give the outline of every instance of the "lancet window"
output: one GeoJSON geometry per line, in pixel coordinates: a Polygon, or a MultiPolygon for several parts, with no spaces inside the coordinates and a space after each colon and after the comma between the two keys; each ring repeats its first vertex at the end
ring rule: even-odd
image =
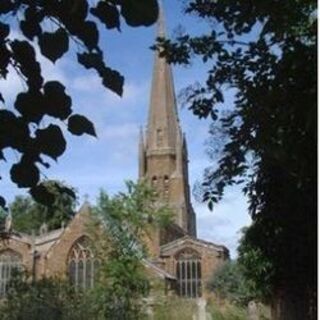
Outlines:
{"type": "Polygon", "coordinates": [[[177,292],[180,296],[190,298],[196,298],[201,296],[202,285],[201,284],[201,258],[199,254],[195,251],[191,249],[185,249],[179,253],[176,257],[176,274],[178,283],[177,284],[177,292]]]}
{"type": "Polygon", "coordinates": [[[22,260],[21,255],[14,251],[10,250],[7,250],[0,253],[0,297],[4,297],[9,287],[9,284],[13,274],[22,268],[22,260]]]}
{"type": "Polygon", "coordinates": [[[95,256],[92,249],[92,244],[91,240],[87,237],[83,237],[74,243],[69,253],[68,260],[69,278],[72,284],[77,288],[88,289],[93,287],[96,280],[100,262],[95,256]]]}

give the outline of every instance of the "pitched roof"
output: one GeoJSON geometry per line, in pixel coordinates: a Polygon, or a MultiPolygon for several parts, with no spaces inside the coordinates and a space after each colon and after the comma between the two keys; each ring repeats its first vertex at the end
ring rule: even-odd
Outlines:
{"type": "Polygon", "coordinates": [[[188,243],[189,242],[196,244],[194,245],[203,246],[212,249],[218,252],[222,252],[228,255],[229,255],[229,251],[226,247],[222,245],[218,245],[214,243],[207,241],[195,238],[189,235],[186,235],[185,237],[179,238],[160,247],[160,254],[164,254],[170,250],[181,247],[188,243]]]}
{"type": "Polygon", "coordinates": [[[167,272],[150,261],[150,260],[144,259],[142,261],[143,265],[155,272],[160,278],[165,279],[176,280],[176,277],[167,272]]]}

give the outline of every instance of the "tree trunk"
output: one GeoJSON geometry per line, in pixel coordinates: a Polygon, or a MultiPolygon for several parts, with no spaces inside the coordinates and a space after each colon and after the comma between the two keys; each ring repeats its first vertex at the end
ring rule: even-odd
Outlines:
{"type": "Polygon", "coordinates": [[[278,290],[274,296],[274,300],[272,304],[271,309],[272,320],[317,320],[317,293],[316,289],[311,290],[305,289],[299,292],[294,290],[278,290]],[[297,292],[294,295],[293,292],[297,292]]]}

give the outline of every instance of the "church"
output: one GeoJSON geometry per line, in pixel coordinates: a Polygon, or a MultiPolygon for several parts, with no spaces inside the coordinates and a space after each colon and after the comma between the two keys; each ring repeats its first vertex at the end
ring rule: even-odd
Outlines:
{"type": "MultiPolygon", "coordinates": [[[[206,295],[206,284],[213,274],[229,257],[229,251],[225,246],[212,243],[197,238],[196,216],[191,203],[190,190],[188,179],[188,159],[187,142],[180,125],[177,108],[171,67],[167,64],[166,60],[155,53],[148,118],[146,129],[140,131],[139,152],[139,179],[148,181],[157,192],[159,199],[170,207],[174,215],[174,222],[170,225],[155,232],[152,240],[148,244],[150,256],[142,262],[151,275],[166,284],[165,287],[178,296],[194,298],[206,295]]],[[[90,214],[90,206],[86,201],[67,225],[52,231],[40,230],[40,235],[35,236],[14,232],[8,233],[8,238],[0,243],[0,297],[5,296],[13,269],[22,268],[30,273],[36,280],[45,277],[57,277],[69,278],[74,285],[85,289],[94,286],[96,270],[99,266],[99,262],[94,255],[94,251],[90,248],[91,240],[86,227],[90,214]]],[[[158,37],[164,37],[164,20],[160,17],[158,25],[158,37]]]]}

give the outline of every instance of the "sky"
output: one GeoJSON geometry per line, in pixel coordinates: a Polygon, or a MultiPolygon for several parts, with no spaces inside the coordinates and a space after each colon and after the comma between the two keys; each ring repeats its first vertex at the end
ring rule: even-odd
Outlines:
{"type": "MultiPolygon", "coordinates": [[[[94,204],[100,189],[112,194],[124,189],[124,180],[137,180],[138,170],[138,140],[139,128],[146,125],[150,94],[151,80],[154,53],[150,49],[156,35],[156,27],[129,28],[123,23],[121,32],[114,30],[109,31],[103,30],[100,39],[100,44],[103,49],[107,65],[121,72],[125,78],[124,94],[121,98],[104,88],[94,71],[86,70],[76,63],[76,48],[55,64],[44,58],[37,52],[37,58],[41,63],[46,80],[60,80],[66,87],[66,91],[72,98],[74,111],[87,117],[94,122],[98,138],[87,136],[76,137],[66,132],[67,142],[67,150],[57,162],[51,161],[51,168],[43,172],[47,178],[64,181],[77,189],[79,197],[79,205],[87,198],[94,204]]],[[[247,209],[247,202],[238,187],[228,189],[223,200],[214,208],[213,212],[209,211],[205,204],[197,202],[192,195],[192,201],[197,217],[198,238],[228,246],[232,257],[236,257],[236,249],[242,227],[251,224],[247,209]]],[[[191,189],[202,177],[205,168],[214,164],[205,153],[205,142],[208,138],[210,120],[199,120],[188,110],[180,107],[178,98],[180,123],[187,139],[189,156],[189,175],[191,189]]],[[[182,12],[182,1],[165,0],[164,7],[167,33],[170,38],[177,30],[184,29],[192,34],[198,34],[206,30],[207,24],[195,17],[185,17],[182,12]]],[[[176,95],[188,85],[204,79],[206,67],[196,61],[189,67],[173,67],[176,95]]],[[[0,182],[1,195],[11,202],[17,194],[27,195],[27,189],[19,189],[10,181],[8,173],[10,163],[19,161],[19,155],[8,149],[5,154],[8,163],[0,162],[0,168],[3,178],[0,182]]],[[[6,81],[0,80],[0,89],[6,101],[6,107],[13,108],[14,99],[17,93],[24,90],[21,80],[11,72],[6,81]]],[[[232,103],[231,93],[225,92],[227,103],[232,103]]]]}

